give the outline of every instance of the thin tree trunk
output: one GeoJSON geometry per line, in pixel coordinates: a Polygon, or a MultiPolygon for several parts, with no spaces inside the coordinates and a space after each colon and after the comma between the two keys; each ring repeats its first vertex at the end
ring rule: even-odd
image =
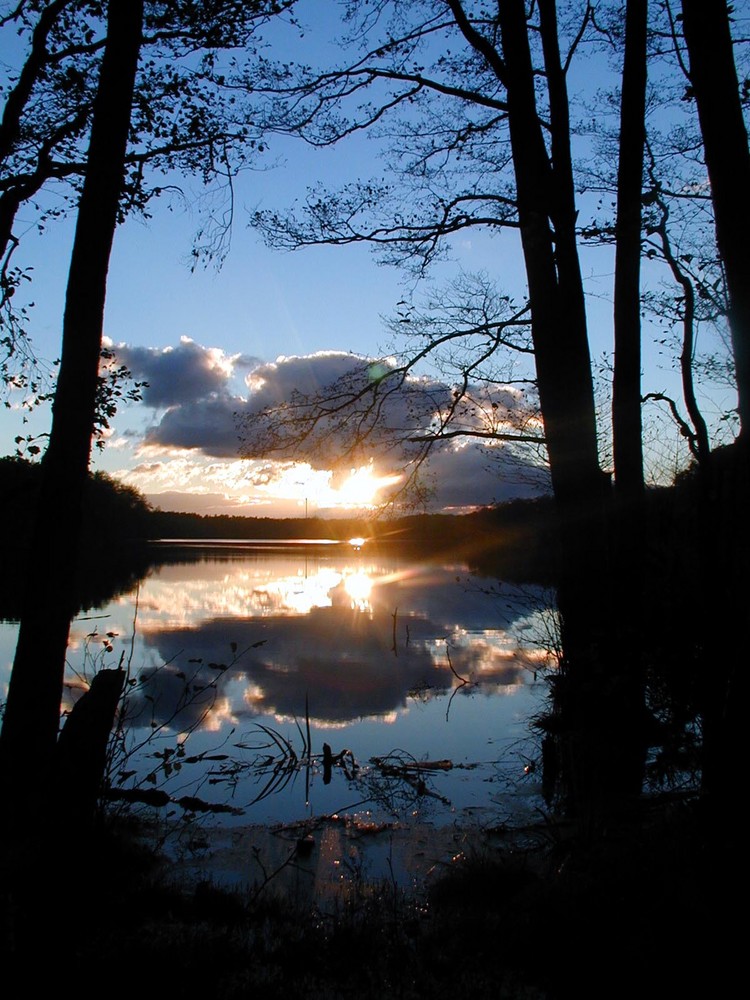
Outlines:
{"type": "Polygon", "coordinates": [[[540,27],[550,105],[551,158],[547,153],[535,101],[535,89],[523,0],[506,0],[499,7],[509,107],[509,119],[523,247],[529,285],[537,375],[554,491],[562,528],[562,563],[558,602],[561,618],[563,663],[553,703],[566,807],[595,820],[641,790],[644,756],[638,733],[644,694],[625,652],[612,652],[629,611],[616,601],[618,588],[610,555],[610,485],[599,464],[595,409],[584,296],[576,231],[575,187],[571,160],[567,89],[559,52],[555,0],[539,0],[540,27]]]}
{"type": "MultiPolygon", "coordinates": [[[[701,485],[702,516],[700,526],[703,557],[702,572],[707,591],[703,614],[711,629],[704,646],[710,650],[716,620],[744,621],[750,599],[750,583],[747,572],[747,553],[750,547],[750,343],[750,153],[740,98],[727,3],[722,1],[682,0],[683,29],[690,60],[690,77],[698,111],[714,211],[717,242],[726,277],[740,421],[740,435],[734,447],[712,455],[707,478],[701,485]]],[[[745,777],[746,738],[745,734],[748,691],[747,673],[738,657],[711,657],[712,675],[704,693],[703,734],[703,790],[713,807],[710,811],[720,836],[725,824],[740,822],[739,790],[745,777]]]]}
{"type": "Polygon", "coordinates": [[[735,364],[742,441],[750,437],[750,247],[747,240],[750,229],[750,153],[740,97],[729,23],[728,5],[722,0],[682,0],[683,26],[690,62],[690,77],[697,105],[714,210],[717,241],[724,267],[729,295],[729,316],[735,364]]]}
{"type": "Polygon", "coordinates": [[[124,160],[128,138],[133,90],[142,34],[143,0],[111,0],[108,6],[107,39],[93,113],[85,179],[80,199],[68,281],[63,326],[63,344],[49,444],[42,463],[43,472],[18,639],[0,742],[0,766],[6,793],[10,784],[14,806],[31,802],[28,784],[43,792],[52,780],[59,725],[64,669],[72,607],[68,582],[75,567],[83,493],[87,479],[94,420],[108,267],[124,179],[124,160]]]}
{"type": "MultiPolygon", "coordinates": [[[[13,87],[8,94],[0,123],[0,165],[3,164],[12,151],[20,133],[23,113],[29,102],[34,86],[42,75],[48,58],[47,45],[48,36],[62,10],[70,4],[71,0],[53,0],[41,13],[32,34],[30,52],[13,87]]],[[[17,195],[9,201],[4,197],[3,202],[5,210],[0,225],[0,259],[4,256],[10,237],[11,227],[18,205],[22,199],[22,195],[17,195]],[[13,200],[17,202],[11,212],[10,205],[13,200]]]]}
{"type": "Polygon", "coordinates": [[[615,474],[615,488],[620,506],[640,503],[644,489],[642,443],[641,398],[641,359],[640,288],[642,195],[645,137],[645,105],[647,74],[647,0],[628,0],[626,11],[626,33],[622,85],[617,204],[614,303],[613,443],[615,474]]]}
{"type": "MultiPolygon", "coordinates": [[[[555,497],[566,518],[574,524],[582,517],[597,513],[605,493],[605,479],[599,467],[596,422],[585,311],[575,235],[575,209],[569,174],[565,166],[566,136],[564,122],[553,122],[553,142],[560,157],[553,170],[545,145],[537,111],[523,0],[509,0],[499,6],[507,80],[511,145],[515,170],[520,227],[530,293],[532,328],[540,397],[555,497]]],[[[557,115],[563,114],[561,94],[557,115]]]]}
{"type": "Polygon", "coordinates": [[[611,678],[609,703],[605,708],[614,741],[620,745],[621,784],[636,795],[643,781],[647,741],[643,733],[646,718],[644,657],[648,643],[643,605],[644,563],[644,489],[641,406],[641,290],[640,286],[643,172],[645,149],[645,107],[647,76],[647,0],[627,0],[622,79],[618,174],[614,294],[614,366],[612,415],[615,480],[614,514],[610,530],[612,544],[611,585],[613,608],[610,659],[611,678]]]}

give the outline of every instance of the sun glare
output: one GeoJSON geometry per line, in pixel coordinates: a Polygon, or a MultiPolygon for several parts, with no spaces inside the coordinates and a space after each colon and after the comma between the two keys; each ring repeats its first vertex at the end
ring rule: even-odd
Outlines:
{"type": "Polygon", "coordinates": [[[363,611],[371,610],[370,597],[373,585],[373,582],[366,572],[357,572],[352,574],[347,574],[344,578],[344,587],[350,599],[351,599],[351,607],[363,611]]]}
{"type": "Polygon", "coordinates": [[[382,490],[399,482],[402,477],[398,475],[378,475],[371,464],[351,470],[348,475],[338,475],[330,471],[316,470],[307,465],[300,464],[287,468],[268,489],[279,495],[284,495],[310,505],[310,509],[333,508],[353,509],[373,507],[382,499],[379,495],[382,490]]]}
{"type": "Polygon", "coordinates": [[[330,470],[313,468],[309,463],[291,462],[268,465],[240,460],[225,463],[204,461],[197,462],[183,454],[166,457],[160,452],[161,457],[155,461],[142,462],[138,468],[122,475],[123,480],[147,493],[157,494],[174,491],[204,501],[194,508],[201,513],[217,513],[224,507],[234,513],[256,513],[248,508],[266,509],[278,503],[281,513],[272,512],[270,516],[288,516],[289,507],[294,505],[311,514],[319,510],[338,509],[342,511],[373,508],[385,499],[384,492],[399,483],[403,477],[397,474],[379,475],[372,463],[338,473],[330,470]]]}
{"type": "Polygon", "coordinates": [[[337,505],[348,507],[364,507],[372,505],[378,502],[380,491],[399,482],[401,477],[396,475],[384,476],[378,476],[374,471],[372,466],[364,466],[357,469],[352,470],[348,478],[336,489],[332,491],[335,496],[337,505]]]}

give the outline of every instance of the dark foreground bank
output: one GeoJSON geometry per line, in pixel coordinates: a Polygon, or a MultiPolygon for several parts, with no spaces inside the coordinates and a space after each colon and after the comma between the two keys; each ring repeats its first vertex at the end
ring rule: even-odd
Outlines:
{"type": "Polygon", "coordinates": [[[127,825],[104,826],[84,850],[62,851],[53,913],[34,912],[34,893],[23,894],[6,867],[3,896],[3,968],[7,999],[32,995],[37,987],[61,989],[78,997],[148,995],[224,998],[268,997],[301,998],[462,998],[699,997],[728,995],[738,964],[740,923],[728,899],[742,868],[731,833],[719,846],[705,822],[698,800],[670,797],[646,802],[590,837],[572,827],[549,823],[542,847],[514,847],[512,836],[502,849],[468,851],[421,896],[411,898],[387,884],[362,884],[357,893],[325,908],[300,908],[276,892],[272,871],[265,884],[232,894],[209,882],[178,884],[156,854],[141,848],[127,825]]]}

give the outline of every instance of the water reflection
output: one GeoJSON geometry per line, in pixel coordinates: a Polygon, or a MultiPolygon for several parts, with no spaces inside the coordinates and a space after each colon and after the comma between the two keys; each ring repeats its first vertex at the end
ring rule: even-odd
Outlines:
{"type": "MultiPolygon", "coordinates": [[[[137,589],[74,621],[69,652],[68,699],[72,704],[95,669],[121,662],[129,667],[128,738],[142,749],[146,764],[128,758],[129,780],[142,781],[157,757],[172,796],[185,774],[174,767],[176,748],[188,737],[192,754],[200,756],[219,746],[230,756],[261,726],[288,733],[290,741],[309,728],[308,756],[321,753],[326,740],[336,753],[347,747],[359,762],[382,757],[399,747],[416,760],[444,758],[494,766],[501,746],[517,740],[540,696],[532,683],[547,654],[528,645],[519,649],[519,636],[534,634],[545,606],[543,592],[477,579],[465,565],[419,562],[364,551],[343,553],[257,552],[192,553],[155,565],[137,589]]],[[[339,806],[328,787],[317,807],[333,813],[339,806]]],[[[241,804],[253,803],[258,791],[236,792],[241,804]]],[[[454,773],[450,799],[465,794],[454,773]]],[[[308,772],[303,807],[312,810],[308,772]]],[[[213,781],[208,770],[203,791],[213,781]]],[[[475,796],[487,797],[486,785],[475,796]]]]}
{"type": "Polygon", "coordinates": [[[143,585],[138,599],[137,632],[148,683],[133,693],[135,715],[189,730],[205,712],[205,698],[182,705],[187,678],[196,692],[205,687],[215,701],[203,724],[217,729],[219,720],[237,725],[254,718],[271,716],[278,720],[304,717],[307,703],[312,720],[333,727],[363,718],[391,719],[417,691],[422,699],[443,696],[461,679],[493,689],[523,684],[535,664],[532,652],[520,653],[513,627],[520,619],[519,608],[471,590],[466,567],[405,565],[321,559],[304,561],[269,556],[162,567],[143,585]]]}

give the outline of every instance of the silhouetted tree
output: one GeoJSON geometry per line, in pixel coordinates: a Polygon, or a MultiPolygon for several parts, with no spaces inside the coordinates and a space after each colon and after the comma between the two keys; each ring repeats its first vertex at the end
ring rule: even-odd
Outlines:
{"type": "Polygon", "coordinates": [[[128,138],[136,70],[142,38],[143,0],[111,0],[107,13],[107,40],[93,112],[86,173],[80,200],[66,296],[61,364],[54,399],[52,428],[44,457],[35,525],[28,560],[36,572],[27,582],[16,650],[0,740],[0,764],[5,790],[17,810],[29,798],[21,792],[28,781],[20,761],[25,760],[45,788],[53,779],[68,632],[72,611],[65,580],[75,562],[84,487],[87,479],[94,420],[108,267],[124,182],[124,160],[128,138]]]}
{"type": "Polygon", "coordinates": [[[628,0],[626,6],[625,45],[622,76],[621,112],[618,169],[614,302],[613,434],[615,489],[621,503],[640,503],[644,487],[641,406],[641,286],[642,194],[646,134],[645,119],[647,71],[647,38],[648,0],[628,0]]]}
{"type": "MultiPolygon", "coordinates": [[[[388,10],[393,15],[382,36],[345,69],[294,74],[283,68],[268,84],[283,104],[287,130],[301,132],[308,141],[324,146],[375,124],[399,146],[396,170],[403,187],[358,183],[338,194],[312,190],[303,216],[260,213],[254,217],[275,245],[295,247],[317,243],[343,244],[365,240],[383,249],[385,257],[422,268],[431,262],[454,234],[476,227],[518,232],[525,265],[537,386],[552,485],[560,519],[563,573],[558,594],[563,628],[565,724],[585,750],[567,761],[573,800],[579,803],[605,797],[609,787],[630,793],[640,790],[643,754],[633,717],[633,698],[622,698],[631,670],[617,654],[616,606],[609,546],[610,484],[599,463],[597,426],[578,236],[578,222],[567,77],[572,58],[593,26],[593,8],[582,5],[580,23],[572,25],[574,11],[561,31],[555,2],[542,0],[529,10],[522,0],[505,0],[491,13],[477,5],[448,0],[438,4],[384,4],[370,21],[366,4],[348,4],[351,16],[361,15],[358,38],[369,39],[388,10]],[[343,101],[366,91],[371,100],[349,119],[339,114],[343,101]],[[397,127],[384,124],[387,116],[405,109],[397,127]],[[561,37],[569,38],[569,52],[561,53],[561,37]]],[[[634,152],[627,198],[639,202],[643,128],[642,95],[623,133],[623,143],[634,152]]],[[[640,452],[639,420],[632,421],[633,400],[640,406],[638,383],[634,390],[630,365],[628,430],[631,454],[640,452]]],[[[642,40],[634,40],[636,70],[643,70],[642,40]]],[[[638,356],[638,328],[629,332],[631,356],[638,356]]],[[[635,244],[640,245],[639,215],[635,212],[635,244]]]]}
{"type": "Polygon", "coordinates": [[[644,480],[641,407],[641,319],[642,194],[646,127],[647,42],[648,0],[628,0],[625,9],[625,33],[621,89],[619,146],[617,161],[617,199],[615,232],[614,319],[614,356],[612,390],[612,434],[614,469],[615,505],[612,534],[611,599],[618,609],[611,622],[613,643],[612,669],[617,689],[618,721],[633,730],[630,789],[634,792],[645,767],[646,740],[639,736],[645,713],[644,631],[643,626],[644,480]]]}
{"type": "Polygon", "coordinates": [[[742,440],[747,438],[750,426],[750,253],[748,249],[748,233],[750,229],[750,153],[735,64],[729,17],[729,5],[723,0],[705,4],[697,0],[682,0],[682,22],[689,58],[689,73],[692,93],[696,101],[713,204],[718,247],[725,271],[729,300],[729,322],[732,334],[742,440]]]}
{"type": "Polygon", "coordinates": [[[667,265],[680,292],[675,301],[674,294],[658,297],[657,306],[662,317],[667,317],[670,324],[677,322],[682,328],[682,333],[679,362],[684,401],[688,418],[683,417],[677,402],[661,393],[648,393],[644,399],[659,399],[667,403],[674,419],[687,442],[692,458],[706,470],[710,460],[710,440],[708,426],[698,403],[695,381],[695,346],[697,337],[698,301],[700,297],[709,301],[709,316],[715,313],[715,306],[705,288],[705,282],[697,283],[689,268],[690,255],[680,254],[673,248],[669,222],[669,207],[650,166],[651,190],[648,195],[649,213],[647,247],[652,248],[667,265]]]}
{"type": "MultiPolygon", "coordinates": [[[[327,144],[381,120],[390,110],[415,106],[424,112],[419,124],[403,124],[412,165],[403,169],[403,200],[383,222],[366,226],[367,215],[386,215],[393,191],[363,182],[340,195],[315,191],[308,200],[309,215],[302,219],[262,213],[255,218],[274,244],[285,246],[368,241],[385,248],[383,253],[421,267],[436,257],[449,236],[475,226],[520,231],[530,289],[531,325],[539,393],[552,478],[566,529],[576,536],[582,513],[598,520],[609,486],[599,467],[591,371],[575,226],[577,216],[572,168],[565,68],[561,60],[554,3],[538,4],[539,19],[530,27],[523,4],[513,0],[500,6],[497,19],[468,13],[462,3],[391,5],[394,20],[387,42],[373,48],[349,67],[296,80],[282,74],[276,92],[293,95],[286,104],[288,130],[301,132],[310,143],[327,144]],[[393,87],[385,96],[379,95],[352,121],[325,114],[342,99],[383,83],[393,87]],[[442,36],[455,49],[452,59],[436,56],[431,76],[422,65],[412,68],[421,46],[442,36]],[[471,183],[471,168],[492,164],[485,187],[471,183]],[[455,169],[453,158],[459,155],[467,160],[465,183],[455,169]],[[538,78],[545,80],[544,107],[540,109],[535,89],[538,78]],[[530,37],[542,40],[535,50],[542,66],[533,64],[530,37]]],[[[596,530],[586,533],[594,548],[603,544],[596,530]]],[[[350,4],[350,13],[367,15],[363,5],[350,4]]]]}
{"type": "MultiPolygon", "coordinates": [[[[734,55],[729,6],[724,0],[711,4],[682,0],[682,26],[689,59],[690,96],[695,98],[714,213],[716,240],[726,281],[740,425],[740,432],[735,446],[713,456],[710,465],[698,482],[698,502],[701,506],[702,571],[712,590],[708,604],[713,616],[728,614],[731,619],[743,620],[749,596],[746,561],[750,543],[747,509],[750,502],[750,259],[747,234],[750,223],[750,152],[734,55]]],[[[744,730],[748,693],[747,675],[731,658],[715,664],[715,677],[704,699],[704,741],[703,786],[721,820],[737,822],[736,787],[744,776],[745,737],[744,730]]]]}
{"type": "MultiPolygon", "coordinates": [[[[171,198],[186,197],[179,186],[186,175],[197,177],[214,192],[193,248],[195,261],[226,253],[232,213],[233,178],[242,165],[263,152],[245,103],[236,95],[218,96],[230,53],[242,65],[256,58],[254,35],[262,19],[291,8],[296,0],[257,0],[242,5],[234,0],[177,0],[168,4],[148,1],[145,7],[143,46],[148,55],[138,68],[132,113],[132,140],[127,147],[120,211],[147,214],[150,199],[166,192],[171,198]]],[[[86,167],[86,148],[98,75],[106,40],[102,3],[94,0],[31,0],[16,4],[0,21],[0,33],[13,36],[9,51],[26,48],[22,63],[9,78],[0,125],[0,322],[2,326],[0,376],[36,395],[52,378],[41,380],[28,374],[33,352],[27,338],[24,312],[13,308],[15,291],[31,277],[31,271],[17,261],[20,237],[14,224],[21,205],[40,230],[65,213],[76,211],[86,167]],[[55,199],[43,196],[53,186],[55,199]]]]}
{"type": "MultiPolygon", "coordinates": [[[[103,48],[92,104],[77,107],[90,129],[86,156],[76,161],[77,144],[70,148],[63,176],[75,177],[77,216],[63,321],[62,356],[54,395],[52,427],[43,461],[35,528],[29,554],[24,604],[0,742],[0,767],[16,804],[30,801],[20,761],[46,784],[53,781],[64,667],[72,600],[66,580],[75,564],[83,499],[93,435],[99,421],[111,416],[112,388],[100,371],[102,328],[110,254],[115,228],[129,208],[144,207],[147,195],[142,165],[153,160],[165,173],[179,165],[201,171],[205,181],[222,174],[230,183],[234,168],[228,151],[235,142],[242,161],[254,145],[246,124],[238,123],[214,103],[218,51],[248,44],[253,27],[269,15],[291,6],[290,0],[238,4],[229,0],[187,0],[169,5],[113,0],[106,7],[106,33],[100,34],[101,4],[82,3],[41,5],[42,19],[52,17],[52,26],[32,33],[31,61],[41,60],[46,70],[63,64],[47,50],[47,42],[68,23],[54,19],[70,16],[74,41],[63,45],[66,73],[77,81],[83,72],[68,60],[103,48]],[[158,57],[137,65],[147,28],[149,45],[159,46],[158,57]],[[192,65],[180,66],[176,56],[184,55],[192,65]]],[[[33,85],[19,96],[15,127],[7,130],[6,178],[9,189],[18,184],[25,156],[47,160],[51,149],[34,142],[33,117],[23,120],[21,113],[28,107],[35,115],[37,104],[28,101],[33,85]],[[31,154],[21,139],[29,129],[31,154]]],[[[39,99],[50,96],[43,88],[56,79],[39,72],[33,80],[43,86],[39,99]]],[[[39,4],[19,5],[16,13],[38,12],[39,4]]],[[[86,92],[94,84],[79,80],[86,92]]]]}

